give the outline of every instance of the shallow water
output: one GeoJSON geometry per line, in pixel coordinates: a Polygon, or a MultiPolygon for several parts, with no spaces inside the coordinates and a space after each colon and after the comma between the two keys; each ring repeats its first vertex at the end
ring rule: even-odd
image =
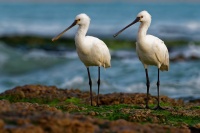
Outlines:
{"type": "MultiPolygon", "coordinates": [[[[25,52],[19,49],[11,48],[5,45],[1,44],[0,47],[1,58],[0,59],[0,74],[1,72],[0,81],[0,92],[7,90],[19,85],[32,84],[54,85],[63,88],[78,88],[82,90],[89,90],[87,72],[85,67],[78,58],[78,57],[75,51],[67,51],[60,53],[54,53],[41,50],[31,50],[25,52]]],[[[137,92],[146,93],[145,76],[145,72],[143,67],[141,63],[138,59],[134,50],[127,51],[112,51],[112,67],[107,69],[101,68],[101,88],[100,93],[125,92],[130,92],[134,93],[137,92]]],[[[200,98],[200,88],[199,90],[200,82],[200,60],[187,61],[173,62],[170,63],[170,71],[166,72],[161,72],[160,75],[161,89],[160,93],[167,96],[175,98],[200,98]]],[[[200,46],[193,45],[189,45],[180,49],[174,49],[170,55],[174,56],[180,54],[182,54],[188,57],[195,55],[194,49],[199,50],[200,46]]],[[[153,96],[157,94],[156,84],[157,80],[157,68],[153,66],[149,66],[149,74],[151,85],[150,92],[153,96]]],[[[91,75],[93,82],[93,88],[94,92],[97,92],[97,67],[91,67],[91,75]]]]}

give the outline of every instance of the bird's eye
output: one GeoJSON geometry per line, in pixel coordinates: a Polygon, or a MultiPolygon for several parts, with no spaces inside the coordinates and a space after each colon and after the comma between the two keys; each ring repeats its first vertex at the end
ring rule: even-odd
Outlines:
{"type": "Polygon", "coordinates": [[[140,17],[143,18],[143,16],[140,17]]]}
{"type": "Polygon", "coordinates": [[[76,20],[79,21],[80,21],[80,19],[76,20]]]}

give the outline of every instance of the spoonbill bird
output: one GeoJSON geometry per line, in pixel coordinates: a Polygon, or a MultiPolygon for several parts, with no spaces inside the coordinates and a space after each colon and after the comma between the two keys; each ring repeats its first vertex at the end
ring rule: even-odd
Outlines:
{"type": "Polygon", "coordinates": [[[158,71],[157,90],[157,97],[158,95],[157,102],[157,106],[154,108],[159,110],[163,108],[160,106],[159,93],[160,80],[159,77],[159,70],[164,71],[168,71],[169,69],[169,55],[168,50],[166,46],[163,41],[156,37],[152,35],[148,35],[146,34],[151,22],[151,15],[146,11],[141,11],[137,16],[135,20],[124,28],[118,32],[114,35],[113,36],[115,37],[123,31],[132,25],[138,22],[141,22],[138,32],[137,36],[136,49],[137,54],[145,69],[146,77],[147,95],[146,102],[146,106],[147,110],[149,107],[148,103],[149,97],[149,91],[150,83],[148,75],[148,65],[153,65],[158,67],[158,71]]]}
{"type": "Polygon", "coordinates": [[[73,23],[67,28],[59,34],[52,39],[52,41],[55,41],[56,40],[67,31],[71,28],[76,25],[79,25],[77,32],[75,36],[75,40],[76,50],[81,61],[83,62],[87,69],[89,81],[90,91],[90,95],[91,105],[92,107],[92,81],[91,79],[89,67],[92,66],[98,66],[98,80],[97,82],[98,86],[97,105],[98,107],[99,105],[99,99],[100,81],[100,68],[101,66],[105,68],[107,68],[111,66],[110,59],[111,61],[111,58],[109,50],[106,44],[101,40],[95,37],[91,36],[86,36],[86,34],[88,30],[90,22],[90,18],[86,14],[82,13],[78,15],[77,15],[73,23]]]}

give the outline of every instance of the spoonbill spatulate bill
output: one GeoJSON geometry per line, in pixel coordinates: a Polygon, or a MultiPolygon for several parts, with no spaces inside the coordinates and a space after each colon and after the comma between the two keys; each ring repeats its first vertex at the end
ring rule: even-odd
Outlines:
{"type": "Polygon", "coordinates": [[[168,50],[166,46],[163,41],[156,37],[152,35],[147,35],[147,31],[150,25],[151,21],[151,15],[146,11],[141,11],[137,16],[135,20],[124,28],[112,36],[114,36],[115,37],[123,31],[132,25],[138,22],[140,22],[140,25],[137,36],[136,49],[137,54],[145,69],[146,77],[147,94],[146,103],[146,108],[149,108],[148,102],[149,98],[149,93],[150,83],[148,73],[148,66],[151,65],[157,66],[158,70],[157,90],[157,106],[153,109],[161,110],[159,109],[164,109],[160,106],[159,89],[160,84],[159,73],[160,72],[159,70],[164,71],[168,71],[169,69],[169,55],[168,50]]]}
{"type": "Polygon", "coordinates": [[[98,82],[97,80],[98,87],[97,102],[97,106],[99,106],[99,100],[100,80],[100,67],[102,67],[107,68],[111,66],[111,62],[110,64],[111,58],[110,53],[108,48],[106,44],[101,40],[95,37],[91,36],[86,36],[86,34],[88,30],[90,22],[90,20],[89,16],[83,13],[82,13],[78,15],[77,15],[73,23],[67,28],[59,34],[52,39],[52,41],[54,41],[61,37],[64,33],[74,26],[77,25],[79,25],[78,29],[75,36],[75,40],[76,50],[80,59],[86,67],[87,69],[89,81],[90,91],[90,95],[91,105],[92,107],[92,98],[93,100],[92,91],[92,81],[91,79],[89,67],[92,66],[98,66],[98,82]]]}

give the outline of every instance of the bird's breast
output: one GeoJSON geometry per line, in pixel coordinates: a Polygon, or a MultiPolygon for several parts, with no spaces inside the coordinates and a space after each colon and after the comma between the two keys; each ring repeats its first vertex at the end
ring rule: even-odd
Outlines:
{"type": "Polygon", "coordinates": [[[151,49],[149,49],[142,47],[137,46],[137,50],[136,48],[137,54],[141,62],[148,65],[157,65],[156,58],[155,54],[153,53],[151,49]]]}
{"type": "Polygon", "coordinates": [[[85,53],[81,51],[77,51],[78,55],[80,59],[84,64],[86,66],[101,66],[101,64],[94,54],[90,53],[85,53]]]}
{"type": "Polygon", "coordinates": [[[144,40],[139,40],[141,41],[137,41],[137,46],[136,46],[138,51],[140,51],[144,53],[149,53],[147,52],[151,51],[151,46],[148,42],[144,40]]]}

